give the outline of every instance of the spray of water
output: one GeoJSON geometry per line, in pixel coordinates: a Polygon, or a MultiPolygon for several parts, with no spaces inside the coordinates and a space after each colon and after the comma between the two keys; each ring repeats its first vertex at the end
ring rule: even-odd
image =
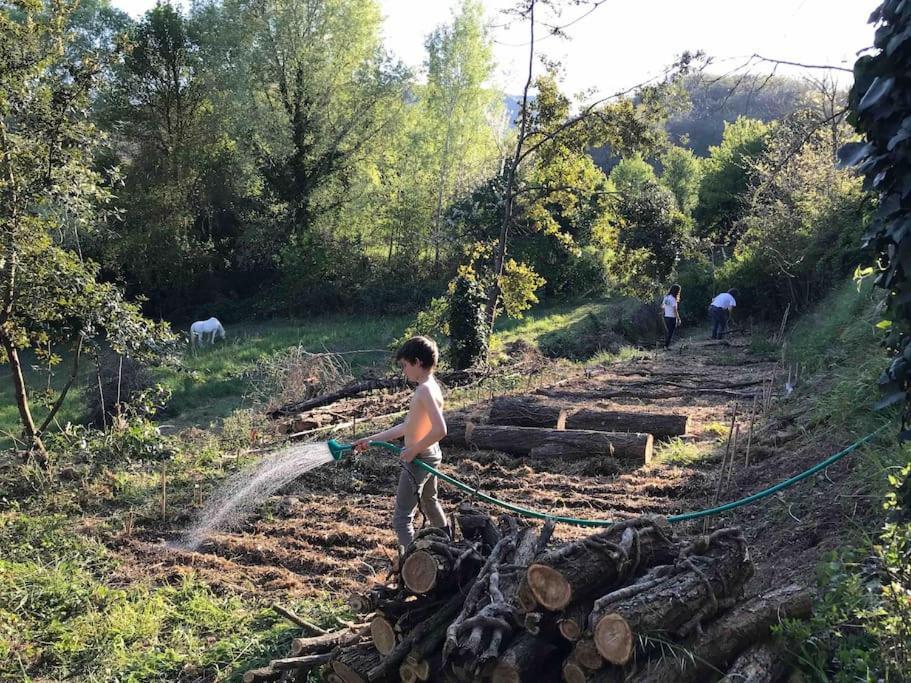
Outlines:
{"type": "Polygon", "coordinates": [[[311,443],[292,446],[276,452],[260,460],[256,465],[233,476],[213,495],[199,514],[197,523],[186,532],[180,547],[189,550],[196,550],[213,531],[234,528],[268,497],[281,487],[310,470],[333,461],[331,453],[325,443],[311,443]]]}

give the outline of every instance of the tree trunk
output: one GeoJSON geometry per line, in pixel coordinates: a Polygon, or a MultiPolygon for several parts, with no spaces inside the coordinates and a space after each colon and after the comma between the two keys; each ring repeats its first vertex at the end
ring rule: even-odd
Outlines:
{"type": "Polygon", "coordinates": [[[370,643],[364,643],[359,645],[338,650],[334,653],[330,664],[333,671],[344,683],[368,683],[371,679],[368,673],[381,662],[381,656],[370,643]]]}
{"type": "Polygon", "coordinates": [[[507,396],[493,399],[487,424],[526,427],[546,427],[559,429],[613,432],[636,432],[652,434],[656,438],[679,436],[687,433],[688,415],[660,414],[605,410],[596,408],[579,407],[532,396],[507,396]]]}
{"type": "Polygon", "coordinates": [[[630,683],[694,683],[712,678],[716,671],[725,671],[727,666],[745,648],[767,637],[772,626],[787,618],[805,618],[810,615],[812,604],[811,592],[799,585],[789,585],[782,588],[754,596],[707,625],[704,632],[686,643],[684,647],[692,656],[666,658],[654,660],[630,679],[630,683]]]}
{"type": "Polygon", "coordinates": [[[0,335],[0,343],[6,353],[12,376],[15,396],[26,441],[26,450],[35,453],[42,468],[48,468],[48,457],[47,452],[36,428],[30,409],[27,389],[24,378],[21,360],[18,354],[18,350],[5,335],[0,335]]]}
{"type": "Polygon", "coordinates": [[[507,648],[499,658],[491,674],[491,683],[520,683],[524,681],[531,682],[553,680],[556,667],[559,660],[557,656],[558,650],[556,646],[546,640],[524,632],[507,648]]]}
{"type": "Polygon", "coordinates": [[[348,605],[357,615],[365,615],[376,611],[383,602],[396,599],[398,593],[398,589],[382,584],[376,584],[369,589],[366,593],[359,593],[350,595],[347,600],[348,605]]]}
{"type": "MultiPolygon", "coordinates": [[[[517,607],[517,597],[522,581],[522,568],[528,566],[538,551],[540,538],[535,529],[526,527],[516,530],[501,538],[498,555],[494,561],[489,561],[477,579],[475,595],[466,600],[458,619],[448,631],[446,657],[452,656],[465,666],[466,671],[473,679],[482,676],[488,663],[496,661],[505,647],[524,626],[524,622],[517,607]]],[[[542,536],[549,536],[552,529],[552,525],[542,530],[542,536]]]]}
{"type": "Polygon", "coordinates": [[[280,680],[282,672],[274,669],[270,666],[250,670],[245,672],[242,679],[244,683],[269,683],[280,680]]]}
{"type": "Polygon", "coordinates": [[[720,683],[774,683],[782,678],[787,670],[785,648],[779,643],[773,640],[767,640],[750,646],[737,657],[720,683]]]}
{"type": "Polygon", "coordinates": [[[469,423],[464,430],[464,440],[466,445],[488,450],[495,450],[519,456],[542,457],[581,457],[606,455],[638,464],[645,464],[651,461],[653,450],[653,438],[651,434],[573,430],[562,430],[539,428],[473,424],[469,423]]]}
{"type": "Polygon", "coordinates": [[[548,553],[537,559],[529,568],[526,574],[528,587],[535,601],[550,612],[562,610],[572,603],[592,597],[596,594],[627,579],[634,571],[674,561],[678,546],[669,527],[657,518],[642,517],[628,522],[620,522],[599,533],[580,539],[548,553]]]}
{"type": "Polygon", "coordinates": [[[559,632],[563,638],[570,642],[575,642],[580,639],[587,626],[588,618],[591,612],[593,604],[592,599],[579,601],[566,607],[557,620],[557,627],[559,632]]]}
{"type": "Polygon", "coordinates": [[[319,654],[326,652],[336,647],[347,647],[361,642],[368,633],[368,626],[357,626],[318,636],[292,639],[291,656],[296,657],[319,654]]]}
{"type": "Polygon", "coordinates": [[[714,617],[725,602],[735,597],[752,574],[753,569],[742,533],[736,529],[722,529],[696,542],[683,552],[683,560],[677,562],[676,571],[655,586],[645,581],[641,590],[632,592],[622,589],[597,600],[590,618],[590,624],[599,653],[610,663],[622,665],[630,661],[639,637],[659,631],[685,637],[707,619],[714,617]]]}
{"type": "Polygon", "coordinates": [[[413,542],[409,545],[403,558],[400,575],[404,586],[414,595],[430,595],[448,592],[452,586],[463,584],[476,575],[483,560],[471,543],[464,541],[452,542],[445,530],[429,527],[418,532],[413,542]]]}

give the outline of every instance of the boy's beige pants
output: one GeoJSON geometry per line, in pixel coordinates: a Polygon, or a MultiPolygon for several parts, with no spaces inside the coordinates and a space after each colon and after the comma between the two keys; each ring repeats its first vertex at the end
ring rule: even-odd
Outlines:
{"type": "MultiPolygon", "coordinates": [[[[443,528],[447,525],[445,515],[438,498],[438,480],[414,462],[403,464],[398,483],[393,521],[393,527],[397,536],[399,546],[408,546],[414,538],[414,518],[419,504],[431,526],[443,528]]],[[[442,463],[442,453],[439,445],[435,444],[420,454],[417,458],[436,468],[442,463]]]]}

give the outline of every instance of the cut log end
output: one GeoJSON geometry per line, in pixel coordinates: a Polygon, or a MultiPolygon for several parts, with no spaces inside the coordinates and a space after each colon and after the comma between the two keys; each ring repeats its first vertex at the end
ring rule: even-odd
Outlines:
{"type": "Polygon", "coordinates": [[[367,679],[365,678],[359,673],[344,663],[334,660],[331,664],[333,671],[339,679],[345,683],[367,683],[367,679]]]}
{"type": "Polygon", "coordinates": [[[618,665],[626,664],[632,656],[634,648],[634,640],[632,631],[626,619],[617,614],[607,614],[599,620],[595,627],[594,634],[594,641],[600,655],[609,662],[618,665]]]}
{"type": "Polygon", "coordinates": [[[571,619],[561,619],[558,623],[558,629],[563,638],[570,642],[574,642],[578,641],[582,633],[582,629],[576,621],[571,619]]]}
{"type": "Polygon", "coordinates": [[[521,683],[522,679],[521,674],[515,665],[501,662],[496,665],[492,672],[490,679],[492,683],[521,683]]]}
{"type": "Polygon", "coordinates": [[[552,611],[561,610],[569,604],[572,597],[572,590],[570,584],[560,572],[546,565],[534,564],[527,569],[527,580],[529,589],[537,603],[547,609],[552,611]]]}
{"type": "Polygon", "coordinates": [[[403,564],[401,573],[403,581],[409,590],[418,595],[427,593],[435,587],[437,582],[438,566],[434,557],[429,553],[423,550],[419,550],[410,554],[403,564]]]}
{"type": "Polygon", "coordinates": [[[579,663],[570,658],[564,662],[562,669],[562,678],[565,683],[586,683],[588,679],[586,671],[579,663]]]}
{"type": "Polygon", "coordinates": [[[397,640],[395,630],[392,623],[384,617],[378,616],[371,621],[370,628],[371,636],[374,646],[380,654],[385,655],[389,654],[395,647],[397,640]]]}
{"type": "Polygon", "coordinates": [[[399,668],[399,676],[401,683],[415,683],[418,679],[416,674],[411,666],[408,662],[403,662],[399,668]]]}
{"type": "Polygon", "coordinates": [[[589,637],[578,641],[575,646],[572,653],[572,659],[577,662],[580,666],[592,671],[600,669],[603,665],[604,661],[595,644],[589,637]]]}

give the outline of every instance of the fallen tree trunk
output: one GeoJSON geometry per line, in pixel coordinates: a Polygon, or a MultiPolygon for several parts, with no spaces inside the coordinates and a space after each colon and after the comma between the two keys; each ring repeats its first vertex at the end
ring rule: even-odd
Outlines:
{"type": "Polygon", "coordinates": [[[485,425],[468,423],[464,431],[464,445],[473,446],[480,449],[495,450],[519,456],[542,457],[582,457],[606,455],[638,464],[650,463],[653,450],[653,438],[651,434],[576,430],[563,430],[495,425],[485,425]]]}
{"type": "Polygon", "coordinates": [[[742,533],[736,529],[722,529],[694,543],[686,550],[670,576],[643,583],[610,593],[596,601],[589,621],[598,651],[607,662],[623,666],[631,659],[638,639],[652,632],[669,633],[685,637],[705,620],[714,617],[722,606],[736,596],[752,574],[752,565],[742,533]]]}
{"type": "Polygon", "coordinates": [[[530,593],[537,604],[550,611],[560,611],[572,603],[592,597],[607,586],[614,586],[628,578],[634,571],[673,561],[679,548],[670,529],[662,519],[642,517],[631,521],[617,523],[601,532],[573,542],[539,557],[527,570],[526,580],[530,593]]]}
{"type": "Polygon", "coordinates": [[[287,404],[268,412],[268,417],[273,418],[288,416],[304,412],[331,404],[346,398],[354,397],[360,394],[381,389],[403,390],[407,385],[403,378],[379,378],[349,383],[339,390],[301,401],[287,404]]]}
{"type": "Polygon", "coordinates": [[[490,409],[488,424],[513,426],[613,432],[635,432],[652,434],[656,439],[686,434],[689,416],[665,413],[641,413],[625,411],[614,411],[588,407],[574,407],[570,404],[557,402],[531,396],[507,396],[494,399],[490,409]]]}
{"type": "Polygon", "coordinates": [[[691,655],[680,657],[668,657],[652,661],[630,679],[630,683],[693,683],[708,679],[717,671],[725,671],[738,654],[750,645],[767,637],[772,626],[787,618],[805,618],[809,616],[812,605],[811,592],[797,585],[790,585],[750,598],[706,626],[703,633],[681,646],[691,655]]]}

